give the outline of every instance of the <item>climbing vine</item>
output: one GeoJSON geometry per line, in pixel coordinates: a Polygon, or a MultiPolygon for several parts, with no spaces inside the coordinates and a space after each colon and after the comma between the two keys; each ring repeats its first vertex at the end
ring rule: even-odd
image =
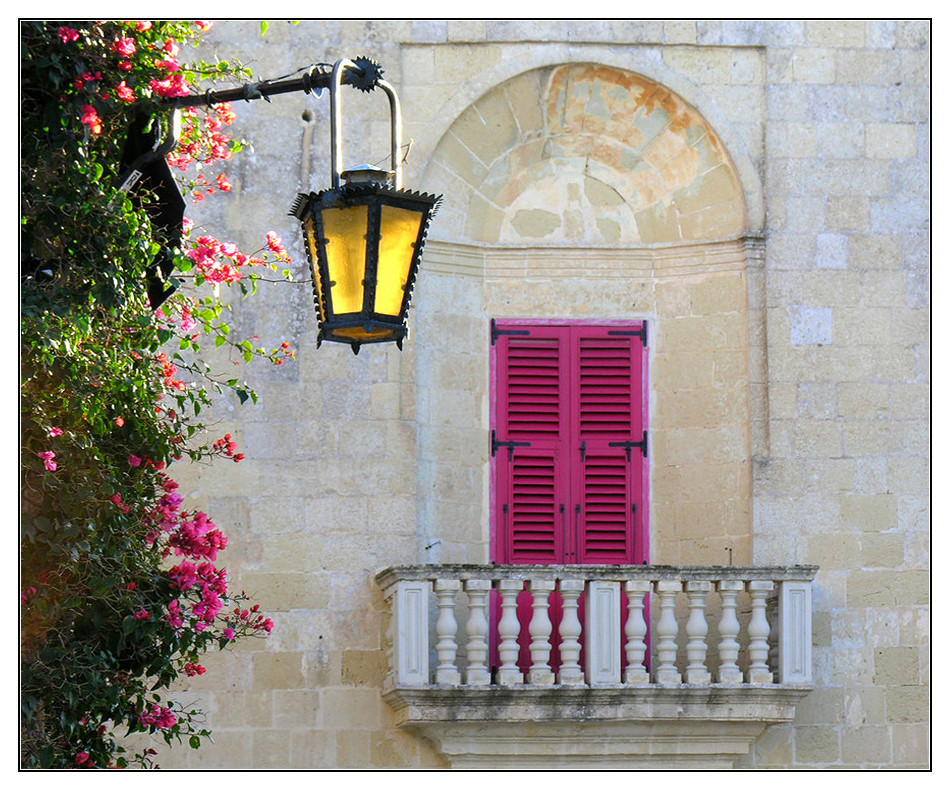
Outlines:
{"type": "MultiPolygon", "coordinates": [[[[229,321],[228,290],[251,297],[256,280],[290,262],[279,238],[271,234],[250,254],[191,226],[189,220],[164,221],[171,198],[152,182],[135,182],[130,151],[136,141],[160,142],[169,136],[169,112],[162,100],[200,90],[218,80],[246,80],[250,75],[238,62],[180,63],[181,52],[192,51],[211,23],[126,21],[21,22],[20,436],[21,440],[21,766],[32,768],[98,768],[154,765],[154,749],[128,754],[122,742],[129,733],[149,733],[196,748],[209,736],[199,711],[182,708],[170,691],[177,679],[203,674],[202,655],[248,637],[268,635],[274,624],[242,593],[231,589],[219,556],[229,541],[207,513],[188,509],[173,478],[176,460],[240,462],[244,457],[231,435],[214,436],[201,418],[216,396],[254,402],[257,396],[241,379],[218,374],[207,360],[212,350],[243,364],[259,357],[279,365],[294,357],[286,342],[268,350],[233,334],[229,321]]],[[[179,141],[157,164],[175,178],[176,200],[200,200],[231,191],[226,174],[215,170],[242,147],[226,133],[234,112],[226,105],[183,113],[179,141]]]]}

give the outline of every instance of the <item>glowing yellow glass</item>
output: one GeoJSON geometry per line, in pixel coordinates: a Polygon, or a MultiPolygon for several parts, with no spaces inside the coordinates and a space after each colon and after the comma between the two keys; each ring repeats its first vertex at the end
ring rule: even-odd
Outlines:
{"type": "Polygon", "coordinates": [[[318,263],[319,257],[316,240],[316,235],[314,227],[314,223],[312,215],[308,215],[304,223],[305,236],[308,243],[314,278],[317,284],[317,288],[319,295],[317,302],[317,307],[319,320],[325,320],[325,313],[323,301],[323,290],[318,263]]]}
{"type": "Polygon", "coordinates": [[[361,311],[363,306],[363,283],[365,271],[367,215],[368,211],[366,205],[336,209],[327,209],[322,212],[327,254],[327,264],[333,312],[337,314],[361,311]]]}
{"type": "Polygon", "coordinates": [[[386,315],[398,316],[401,309],[415,246],[423,216],[420,212],[383,205],[381,209],[381,220],[378,265],[374,312],[386,315]]]}

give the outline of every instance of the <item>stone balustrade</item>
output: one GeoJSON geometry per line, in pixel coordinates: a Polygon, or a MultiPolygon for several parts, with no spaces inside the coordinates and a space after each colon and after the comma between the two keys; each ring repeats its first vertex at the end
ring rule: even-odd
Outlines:
{"type": "Polygon", "coordinates": [[[588,688],[755,687],[774,684],[804,687],[811,684],[811,586],[817,567],[511,566],[427,565],[388,568],[375,577],[392,610],[387,646],[389,658],[388,688],[588,688]],[[517,613],[518,599],[530,595],[530,618],[517,613]],[[556,595],[560,614],[556,629],[548,612],[556,595]],[[529,645],[530,665],[519,661],[520,641],[529,645]],[[552,640],[558,655],[553,661],[552,640]]]}

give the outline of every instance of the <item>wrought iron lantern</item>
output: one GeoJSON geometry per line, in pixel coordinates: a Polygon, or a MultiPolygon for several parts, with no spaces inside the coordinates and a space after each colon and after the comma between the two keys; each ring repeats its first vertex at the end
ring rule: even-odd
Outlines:
{"type": "Polygon", "coordinates": [[[318,346],[324,341],[348,343],[356,354],[365,343],[395,342],[400,348],[407,335],[407,313],[430,220],[442,198],[402,189],[402,124],[399,100],[393,87],[382,78],[382,71],[372,59],[341,59],[328,71],[323,64],[295,79],[249,83],[241,87],[169,99],[164,103],[175,109],[242,99],[247,101],[295,91],[318,92],[330,88],[331,188],[319,193],[299,194],[290,212],[301,221],[313,279],[315,305],[319,323],[318,346]],[[391,169],[386,171],[365,165],[342,173],[340,88],[344,83],[367,93],[379,87],[388,95],[391,113],[391,169]]]}
{"type": "Polygon", "coordinates": [[[374,64],[343,59],[335,64],[330,82],[331,163],[331,188],[320,193],[299,194],[291,213],[301,221],[312,274],[315,306],[319,322],[318,346],[324,341],[348,343],[356,354],[365,343],[395,342],[400,349],[408,333],[407,314],[430,219],[442,198],[402,189],[401,114],[396,91],[376,73],[366,79],[374,64]],[[391,112],[391,171],[364,166],[342,172],[341,119],[339,89],[347,69],[361,73],[362,81],[350,83],[364,90],[380,87],[388,94],[391,112]]]}

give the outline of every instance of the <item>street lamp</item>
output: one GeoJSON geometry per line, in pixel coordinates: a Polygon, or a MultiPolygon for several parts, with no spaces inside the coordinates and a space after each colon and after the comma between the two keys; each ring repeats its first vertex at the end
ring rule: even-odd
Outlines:
{"type": "Polygon", "coordinates": [[[318,193],[300,194],[291,213],[301,221],[314,284],[314,299],[319,321],[318,347],[323,340],[349,343],[356,354],[364,343],[395,342],[400,349],[407,334],[407,314],[429,222],[441,198],[402,189],[401,136],[401,114],[397,95],[391,85],[378,78],[375,84],[389,95],[391,114],[391,171],[365,166],[342,172],[341,123],[339,89],[344,71],[360,68],[350,60],[339,60],[334,67],[330,81],[331,161],[331,188],[318,193]]]}
{"type": "Polygon", "coordinates": [[[331,186],[326,191],[299,194],[290,212],[301,222],[312,275],[315,306],[319,325],[318,346],[324,341],[348,343],[356,354],[367,343],[395,342],[400,349],[408,333],[407,315],[429,223],[442,198],[402,189],[402,124],[399,100],[393,87],[383,79],[380,67],[368,58],[339,59],[329,71],[321,65],[297,79],[249,84],[239,88],[171,99],[167,103],[176,108],[238,100],[267,99],[272,94],[302,91],[308,93],[330,88],[331,186]],[[340,88],[345,83],[366,93],[380,87],[388,96],[391,114],[391,154],[389,171],[363,165],[343,172],[342,163],[340,88]]]}

